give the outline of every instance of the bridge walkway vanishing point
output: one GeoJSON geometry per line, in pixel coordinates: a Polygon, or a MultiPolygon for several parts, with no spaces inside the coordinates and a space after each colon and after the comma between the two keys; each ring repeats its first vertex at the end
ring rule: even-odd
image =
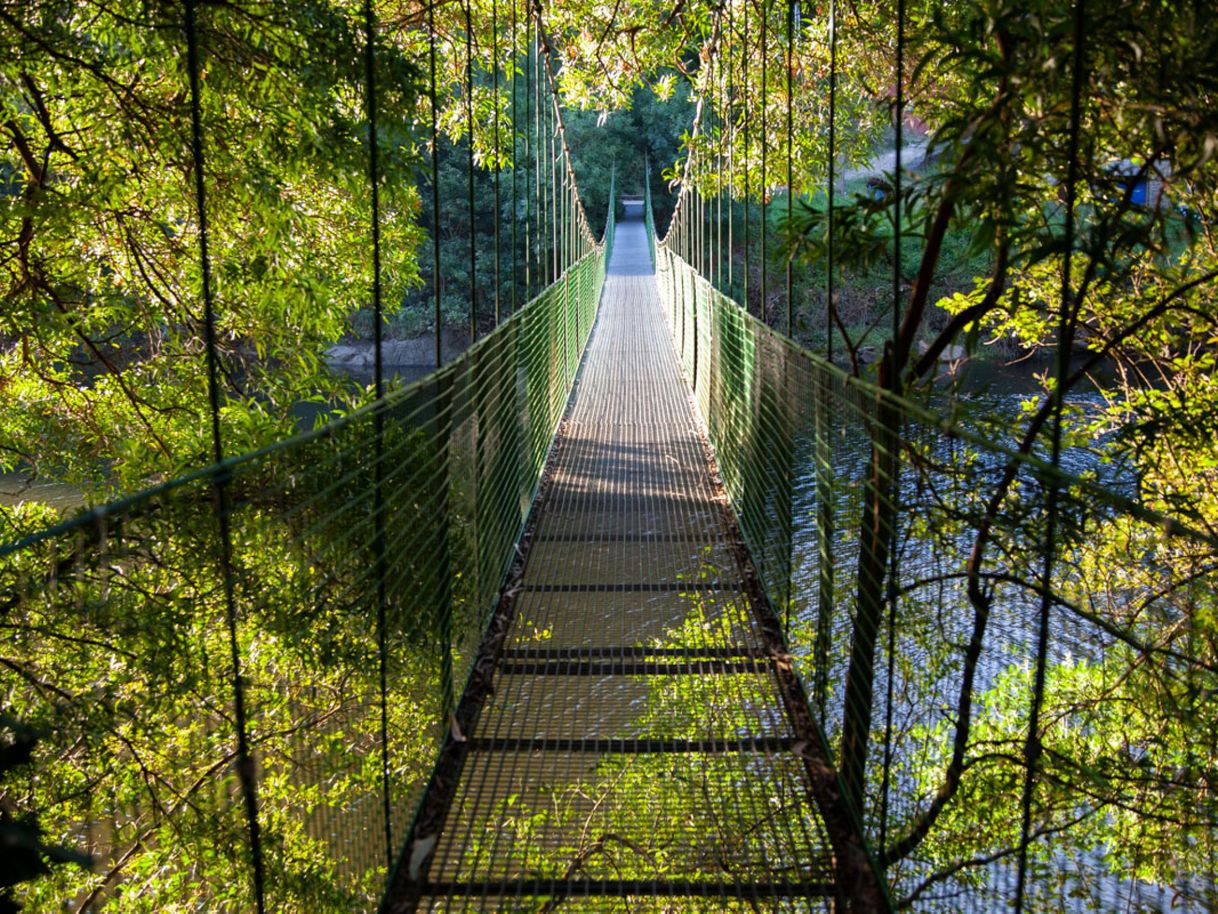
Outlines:
{"type": "Polygon", "coordinates": [[[797,726],[802,694],[787,670],[777,628],[749,580],[747,560],[716,478],[666,329],[641,217],[620,223],[598,318],[526,537],[523,575],[510,583],[456,716],[456,732],[436,769],[388,898],[387,910],[826,910],[832,890],[832,865],[826,837],[809,792],[797,726]]]}

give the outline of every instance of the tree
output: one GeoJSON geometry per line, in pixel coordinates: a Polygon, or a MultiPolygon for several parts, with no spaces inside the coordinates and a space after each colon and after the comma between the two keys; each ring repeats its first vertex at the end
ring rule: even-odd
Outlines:
{"type": "MultiPolygon", "coordinates": [[[[0,469],[20,465],[100,494],[127,490],[205,462],[207,397],[202,358],[198,234],[181,11],[178,7],[80,4],[67,14],[55,3],[33,3],[0,9],[0,38],[10,50],[1,66],[4,194],[0,194],[4,309],[0,330],[7,410],[0,434],[0,469]]],[[[227,449],[238,453],[291,432],[293,405],[305,398],[342,398],[340,382],[323,370],[322,355],[371,286],[364,254],[370,229],[361,34],[356,5],[320,2],[292,8],[272,3],[203,8],[200,24],[203,65],[203,120],[209,219],[219,322],[227,449]]],[[[410,118],[417,70],[387,41],[380,50],[381,132],[386,299],[392,303],[417,275],[412,252],[419,236],[411,221],[418,202],[407,178],[413,159],[410,118]]]]}

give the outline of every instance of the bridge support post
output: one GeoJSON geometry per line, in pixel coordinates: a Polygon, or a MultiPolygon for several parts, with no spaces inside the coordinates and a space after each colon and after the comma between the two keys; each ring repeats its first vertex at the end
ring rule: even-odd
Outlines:
{"type": "Polygon", "coordinates": [[[562,315],[564,382],[564,387],[570,383],[572,377],[570,327],[572,313],[570,270],[563,273],[563,302],[562,315]]]}
{"type": "Polygon", "coordinates": [[[699,400],[699,393],[698,384],[699,380],[698,361],[699,356],[698,337],[698,319],[699,299],[700,277],[691,271],[692,296],[691,307],[691,334],[692,338],[691,379],[695,402],[699,400]]]}

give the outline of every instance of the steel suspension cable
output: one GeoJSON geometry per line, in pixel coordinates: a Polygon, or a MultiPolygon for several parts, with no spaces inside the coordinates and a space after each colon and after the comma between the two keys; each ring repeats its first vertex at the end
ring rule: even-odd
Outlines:
{"type": "Polygon", "coordinates": [[[204,310],[203,326],[205,341],[213,462],[218,468],[213,478],[214,506],[219,531],[220,571],[223,581],[226,623],[233,683],[234,719],[237,742],[237,772],[242,791],[250,843],[253,887],[258,914],[265,914],[265,879],[254,765],[249,745],[247,712],[238,634],[233,558],[234,552],[230,520],[229,471],[218,467],[224,460],[219,382],[219,362],[214,295],[211,282],[206,196],[205,159],[202,128],[201,71],[197,21],[197,0],[184,0],[190,99],[192,168],[195,178],[195,201],[199,223],[199,247],[201,286],[204,310]]]}
{"type": "Polygon", "coordinates": [[[537,59],[537,98],[538,112],[537,139],[541,156],[538,173],[538,190],[539,198],[538,221],[539,251],[539,281],[542,289],[548,287],[552,280],[552,236],[550,230],[551,220],[550,181],[550,161],[552,150],[548,141],[549,115],[544,100],[543,85],[544,81],[541,39],[538,30],[537,59]]]}
{"type": "MultiPolygon", "coordinates": [[[[726,103],[725,108],[729,130],[728,135],[728,162],[729,182],[727,259],[728,265],[728,296],[735,299],[734,270],[734,232],[735,184],[735,143],[736,121],[734,111],[734,73],[729,46],[726,57],[727,71],[726,103]]],[[[729,43],[734,39],[734,0],[727,0],[729,43]]]]}
{"type": "Polygon", "coordinates": [[[706,263],[705,224],[705,194],[699,189],[695,192],[696,208],[696,224],[697,258],[699,266],[699,272],[705,276],[707,272],[706,263]]]}
{"type": "MultiPolygon", "coordinates": [[[[392,834],[388,726],[387,578],[384,489],[384,411],[378,407],[374,414],[374,448],[373,557],[376,586],[378,671],[379,679],[382,806],[388,870],[392,869],[395,851],[392,834]]],[[[379,178],[379,147],[377,131],[376,20],[372,0],[364,0],[366,109],[368,120],[369,149],[368,174],[370,189],[372,256],[372,287],[374,334],[374,390],[376,402],[382,404],[384,397],[383,323],[379,178]]]]}
{"type": "MultiPolygon", "coordinates": [[[[544,110],[543,131],[546,147],[545,171],[543,177],[544,185],[543,190],[546,202],[544,231],[546,238],[546,286],[550,285],[557,279],[556,258],[557,245],[555,241],[555,234],[557,203],[554,191],[554,177],[556,168],[555,157],[555,146],[553,138],[552,110],[547,98],[547,102],[544,110]]],[[[542,59],[541,63],[548,85],[549,73],[548,57],[542,59]]]]}
{"type": "MultiPolygon", "coordinates": [[[[1086,32],[1086,0],[1075,0],[1072,34],[1071,104],[1069,118],[1068,158],[1065,191],[1064,253],[1061,278],[1055,385],[1052,392],[1052,417],[1050,464],[1057,471],[1061,464],[1064,385],[1069,373],[1073,338],[1073,311],[1076,306],[1072,283],[1072,261],[1076,240],[1075,212],[1079,177],[1079,158],[1085,65],[1083,44],[1086,32]]],[[[1022,793],[1020,838],[1015,905],[1016,914],[1023,912],[1026,890],[1028,851],[1031,840],[1031,813],[1037,770],[1044,750],[1039,731],[1046,684],[1047,653],[1053,599],[1050,590],[1054,569],[1060,490],[1059,476],[1055,472],[1047,482],[1046,527],[1034,681],[1025,751],[1026,770],[1022,793]]]]}
{"type": "MultiPolygon", "coordinates": [[[[547,127],[550,150],[548,185],[547,191],[550,199],[549,226],[551,283],[556,282],[561,274],[559,233],[560,229],[559,215],[560,203],[558,188],[558,153],[554,113],[554,104],[552,98],[547,107],[547,127]]],[[[552,63],[547,52],[547,56],[543,64],[547,74],[547,85],[552,78],[552,63]]]]}
{"type": "MultiPolygon", "coordinates": [[[[794,61],[793,57],[795,34],[795,0],[788,0],[787,7],[786,89],[786,148],[787,222],[789,228],[793,213],[793,69],[794,61]]],[[[793,335],[793,258],[788,254],[785,273],[787,309],[786,320],[786,333],[789,338],[793,335]]]]}
{"type": "Polygon", "coordinates": [[[722,52],[711,61],[714,98],[712,110],[716,112],[716,189],[712,273],[712,284],[717,290],[722,290],[722,279],[723,249],[722,241],[723,201],[724,127],[724,100],[722,80],[722,70],[723,58],[722,52]]]}
{"type": "Polygon", "coordinates": [[[437,83],[437,58],[436,47],[438,40],[435,24],[435,3],[429,3],[428,9],[429,51],[429,89],[431,152],[430,162],[431,170],[432,250],[432,287],[435,367],[439,369],[443,365],[442,342],[441,261],[440,221],[438,102],[437,83]]]}
{"type": "MultiPolygon", "coordinates": [[[[786,14],[785,107],[786,121],[786,184],[787,222],[788,232],[791,223],[793,208],[793,80],[795,25],[795,0],[788,0],[786,14]]],[[[787,638],[791,636],[793,576],[795,565],[794,552],[796,545],[793,528],[788,539],[786,555],[786,598],[784,602],[784,631],[787,638]]],[[[793,334],[793,257],[788,253],[785,266],[786,334],[790,339],[793,334]]],[[[793,461],[787,461],[785,485],[789,507],[794,515],[793,496],[794,470],[793,461]]]]}
{"type": "Polygon", "coordinates": [[[499,56],[498,11],[498,0],[492,0],[491,30],[492,38],[493,137],[494,149],[493,214],[492,221],[494,256],[493,260],[494,278],[494,326],[498,326],[501,319],[501,254],[500,250],[501,238],[500,224],[501,218],[501,181],[502,165],[500,154],[499,56]]]}
{"type": "MultiPolygon", "coordinates": [[[[543,165],[542,180],[543,212],[541,229],[545,238],[545,246],[544,285],[548,287],[555,279],[554,258],[555,245],[553,236],[555,203],[553,195],[554,151],[550,105],[543,105],[541,137],[544,141],[543,149],[545,157],[543,165]]],[[[547,81],[549,77],[548,60],[541,59],[539,50],[539,72],[543,71],[547,81]]],[[[541,95],[539,94],[539,104],[541,104],[541,95]]],[[[543,92],[539,85],[539,93],[543,92]]]]}
{"type": "Polygon", "coordinates": [[[695,253],[694,235],[696,218],[693,212],[696,206],[695,192],[691,189],[686,192],[686,205],[682,213],[682,217],[683,254],[687,261],[696,266],[697,259],[695,253]]]}
{"type": "Polygon", "coordinates": [[[833,336],[834,330],[836,241],[835,234],[835,195],[837,146],[836,139],[837,53],[837,33],[836,0],[829,0],[828,19],[830,62],[829,75],[827,210],[826,243],[826,297],[825,320],[825,360],[831,364],[833,357],[833,336]]]}
{"type": "MultiPolygon", "coordinates": [[[[594,247],[597,243],[587,218],[586,211],[578,192],[578,184],[574,170],[570,147],[567,141],[564,122],[561,115],[561,97],[555,72],[550,63],[551,50],[548,40],[545,44],[546,56],[545,72],[552,101],[551,111],[553,116],[553,135],[564,164],[564,170],[572,191],[571,210],[572,228],[579,238],[594,247]]],[[[544,37],[539,19],[538,25],[540,34],[544,37]]]]}
{"type": "Polygon", "coordinates": [[[749,31],[748,0],[745,0],[741,36],[742,43],[741,66],[742,104],[741,123],[744,147],[742,156],[743,168],[743,297],[743,307],[747,313],[751,313],[750,290],[751,218],[751,188],[750,163],[751,145],[750,138],[748,64],[749,45],[748,38],[749,31]]]}
{"type": "Polygon", "coordinates": [[[525,64],[525,127],[524,134],[525,174],[526,190],[525,195],[526,209],[525,232],[525,301],[532,299],[535,270],[534,266],[533,245],[536,237],[532,224],[535,215],[535,146],[532,135],[534,127],[533,123],[535,108],[534,102],[535,82],[534,78],[535,62],[534,46],[531,37],[526,41],[525,64]]]}
{"type": "Polygon", "coordinates": [[[572,187],[568,176],[564,173],[561,181],[562,187],[563,215],[560,220],[560,230],[562,234],[562,266],[564,274],[568,266],[573,260],[572,253],[572,246],[574,238],[574,233],[570,231],[570,227],[568,223],[567,214],[573,210],[571,202],[572,187]]]}
{"type": "MultiPolygon", "coordinates": [[[[429,93],[431,141],[432,265],[433,269],[432,280],[435,366],[438,370],[443,364],[442,280],[440,223],[439,132],[438,124],[437,55],[438,34],[435,21],[435,3],[428,3],[429,53],[429,93]]],[[[454,705],[453,672],[451,641],[451,594],[447,592],[447,578],[448,558],[445,550],[441,556],[441,581],[445,582],[440,634],[442,641],[440,680],[442,716],[446,717],[454,705]]],[[[441,518],[447,514],[446,482],[441,488],[442,507],[437,513],[441,518]]],[[[447,394],[441,394],[441,414],[447,413],[447,394]]]]}
{"type": "Polygon", "coordinates": [[[544,199],[542,189],[542,177],[545,153],[542,143],[542,127],[540,59],[540,41],[538,29],[534,21],[533,26],[533,136],[534,148],[533,161],[535,205],[534,209],[536,281],[538,291],[547,285],[546,278],[542,229],[542,223],[544,219],[544,199]]]}
{"type": "MultiPolygon", "coordinates": [[[[700,233],[698,222],[701,217],[699,211],[699,194],[696,187],[695,170],[700,165],[697,142],[706,130],[703,124],[704,117],[709,118],[706,102],[707,87],[699,84],[693,124],[690,133],[691,140],[680,183],[681,189],[664,238],[659,242],[672,249],[697,270],[699,261],[704,255],[698,252],[700,233]]],[[[722,36],[722,7],[716,12],[711,39],[704,48],[706,60],[712,61],[717,53],[722,36]]],[[[705,77],[708,71],[705,67],[700,71],[700,78],[705,77]]]]}
{"type": "MultiPolygon", "coordinates": [[[[895,133],[893,247],[891,338],[888,356],[892,367],[890,381],[893,394],[901,396],[903,355],[899,350],[901,314],[902,261],[903,147],[905,19],[905,0],[897,0],[894,127],[895,133]]],[[[887,840],[892,757],[892,729],[895,659],[895,635],[897,620],[898,532],[900,505],[900,464],[898,454],[893,461],[895,477],[891,482],[891,491],[893,526],[889,551],[886,596],[888,615],[887,661],[885,691],[884,749],[883,754],[880,797],[879,847],[884,848],[887,840]]],[[[899,434],[895,439],[899,448],[899,434]]]]}
{"type": "Polygon", "coordinates": [[[556,235],[558,243],[558,255],[556,261],[556,274],[560,276],[566,273],[569,239],[567,228],[566,217],[569,204],[569,182],[565,170],[566,163],[564,159],[563,151],[560,147],[556,153],[556,163],[555,180],[557,207],[556,235]]]}
{"type": "MultiPolygon", "coordinates": [[[[511,41],[510,64],[512,68],[511,77],[511,109],[512,148],[511,161],[512,172],[511,179],[511,193],[512,199],[511,214],[511,311],[514,315],[518,307],[517,278],[519,273],[518,252],[518,166],[520,162],[517,151],[519,139],[518,120],[518,85],[516,65],[518,54],[518,13],[517,0],[512,0],[510,29],[511,41]]],[[[500,217],[497,212],[496,220],[500,217]]]]}
{"type": "MultiPolygon", "coordinates": [[[[830,379],[826,376],[818,386],[816,406],[817,551],[818,585],[813,694],[817,708],[824,716],[828,697],[828,670],[831,621],[835,599],[835,574],[833,548],[835,521],[830,442],[827,429],[829,409],[828,404],[830,379]]],[[[825,361],[832,365],[835,300],[835,235],[836,129],[837,28],[835,0],[829,0],[828,20],[830,60],[829,73],[829,113],[826,250],[825,361]]]]}
{"type": "Polygon", "coordinates": [[[768,273],[767,250],[768,220],[768,63],[769,23],[771,8],[770,0],[764,0],[761,11],[762,20],[760,33],[761,63],[760,110],[761,114],[760,137],[760,253],[759,257],[760,275],[760,289],[759,318],[768,325],[768,273]]]}
{"type": "Polygon", "coordinates": [[[903,160],[904,74],[905,28],[905,0],[897,0],[897,21],[894,130],[895,134],[893,243],[894,265],[892,279],[892,305],[891,326],[894,367],[892,380],[893,391],[898,397],[901,393],[901,374],[899,364],[902,354],[896,351],[900,334],[902,266],[903,160]]]}
{"type": "Polygon", "coordinates": [[[478,338],[477,287],[477,257],[475,179],[475,131],[473,97],[474,92],[473,69],[473,43],[472,18],[469,0],[463,0],[462,7],[465,26],[465,43],[466,115],[468,132],[467,155],[467,196],[469,239],[468,266],[469,274],[469,341],[471,345],[478,338]]]}

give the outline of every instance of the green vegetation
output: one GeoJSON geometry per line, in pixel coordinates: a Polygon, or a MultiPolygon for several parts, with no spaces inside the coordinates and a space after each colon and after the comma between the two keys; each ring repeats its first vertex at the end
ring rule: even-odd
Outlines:
{"type": "MultiPolygon", "coordinates": [[[[6,405],[0,437],[0,472],[18,466],[48,479],[73,483],[98,500],[206,462],[206,376],[201,350],[200,274],[181,8],[86,2],[66,12],[54,3],[21,4],[0,15],[3,160],[6,190],[0,197],[1,259],[0,369],[6,405]]],[[[218,312],[228,451],[236,454],[290,434],[293,406],[302,399],[342,399],[342,384],[326,370],[321,356],[370,289],[366,129],[362,99],[361,30],[352,4],[312,2],[291,8],[271,3],[202,8],[200,42],[206,65],[203,105],[209,226],[218,312]]],[[[419,71],[402,49],[386,42],[381,54],[385,250],[384,279],[390,302],[417,278],[413,147],[408,142],[419,71]]]]}
{"type": "MultiPolygon", "coordinates": [[[[910,5],[906,24],[904,108],[929,130],[934,166],[879,197],[834,195],[834,261],[830,264],[825,198],[800,205],[784,234],[788,251],[836,281],[838,293],[888,282],[888,292],[859,310],[845,293],[821,305],[819,345],[831,345],[872,405],[851,439],[868,459],[817,483],[854,490],[844,519],[831,492],[818,492],[819,530],[846,528],[848,566],[821,570],[819,613],[836,597],[828,629],[812,618],[801,636],[833,695],[828,730],[846,804],[859,814],[899,897],[912,903],[940,885],[964,882],[960,863],[1030,859],[1039,886],[1055,858],[1105,862],[1112,881],[1134,873],[1209,906],[1215,811],[1207,789],[1216,719],[1202,695],[1216,681],[1212,562],[1218,513],[1213,494],[1215,386],[1209,381],[1218,324],[1218,255],[1211,218],[1218,186],[1212,66],[1214,35],[1199,7],[1130,1],[1095,9],[1063,3],[1011,4],[1000,1],[970,6],[910,5]],[[979,352],[989,338],[1021,351],[1048,350],[1055,362],[1040,378],[1043,395],[996,411],[979,401],[967,373],[943,384],[940,362],[979,352]],[[1087,478],[1118,481],[1118,492],[1057,475],[1040,464],[1080,450],[1091,454],[1087,478]],[[942,438],[917,404],[949,413],[959,445],[942,438]],[[1134,201],[1134,180],[1113,180],[1114,168],[1154,179],[1144,203],[1134,201]],[[897,201],[902,227],[900,263],[893,253],[897,201]],[[1155,511],[1184,522],[1188,536],[1155,517],[1155,511]],[[945,719],[930,726],[921,717],[932,707],[945,719]]],[[[731,181],[734,195],[782,182],[784,85],[760,76],[750,88],[721,95],[723,64],[751,54],[750,72],[785,72],[782,21],[771,15],[772,46],[729,26],[724,55],[692,75],[713,105],[685,172],[685,186],[713,204],[727,149],[767,148],[731,181]]],[[[838,89],[851,104],[858,71],[891,86],[893,5],[879,3],[840,33],[838,89]]],[[[746,442],[766,435],[763,412],[751,434],[711,430],[741,480],[756,463],[746,442]]],[[[808,431],[816,461],[847,419],[835,395],[808,431]]],[[[779,355],[739,365],[749,380],[730,385],[738,398],[791,383],[762,369],[779,355]]],[[[1103,907],[1102,867],[1087,863],[1059,883],[1103,907]]],[[[688,221],[677,232],[673,250],[697,264],[707,262],[688,221]]],[[[748,302],[773,320],[769,306],[750,276],[748,302]]],[[[800,53],[820,63],[814,83],[823,88],[825,45],[800,53]]],[[[770,597],[783,606],[789,582],[769,576],[770,597]]]]}
{"type": "MultiPolygon", "coordinates": [[[[789,42],[786,4],[700,0],[663,6],[568,1],[527,10],[519,3],[473,0],[465,4],[376,4],[382,271],[389,335],[409,338],[441,330],[479,337],[555,278],[553,242],[586,249],[561,186],[567,155],[551,127],[550,77],[562,93],[571,164],[595,227],[607,216],[609,174],[626,193],[642,191],[648,164],[662,229],[678,188],[732,214],[734,234],[707,233],[718,281],[755,313],[784,326],[783,269],[792,257],[797,337],[838,359],[792,397],[781,369],[810,364],[731,311],[716,317],[714,345],[728,347],[711,432],[740,458],[724,470],[775,605],[801,607],[792,643],[827,707],[828,765],[858,826],[899,899],[913,906],[942,884],[973,888],[963,863],[1030,857],[1038,879],[1064,854],[1213,905],[1218,628],[1213,571],[1218,529],[1218,31],[1207,3],[1122,0],[1082,7],[1059,0],[907,3],[905,73],[893,72],[893,0],[851,3],[837,21],[835,170],[862,167],[891,136],[893,85],[930,139],[931,162],[878,200],[854,179],[834,194],[834,263],[828,260],[830,27],[824,10],[805,8],[789,42]],[[984,413],[966,373],[944,385],[941,362],[994,342],[1009,352],[1045,351],[1059,360],[1025,404],[984,413]],[[820,477],[815,509],[798,518],[790,492],[768,493],[764,479],[789,479],[799,447],[864,455],[845,490],[820,477]],[[843,549],[843,563],[791,584],[791,518],[843,549]],[[1094,456],[1081,481],[1044,469],[1066,450],[1094,456]],[[922,549],[938,563],[913,580],[899,569],[922,549]],[[1163,186],[1135,204],[1129,172],[1163,186]],[[429,209],[433,147],[442,212],[429,209]],[[902,687],[894,721],[886,663],[902,687]],[[923,409],[951,413],[953,439],[923,409]],[[762,435],[755,415],[792,420],[762,435]],[[891,253],[898,199],[903,253],[891,253]],[[828,420],[856,420],[830,442],[828,420]],[[787,165],[797,203],[786,218],[787,165]]],[[[554,420],[556,381],[542,360],[482,349],[469,365],[520,364],[518,384],[434,391],[432,420],[394,415],[387,438],[372,414],[219,476],[191,478],[2,559],[3,708],[40,733],[34,768],[5,773],[6,802],[42,817],[50,845],[100,850],[109,872],[58,868],[25,896],[34,910],[98,898],[137,912],[191,904],[249,910],[243,775],[234,768],[232,684],[249,682],[271,897],[286,910],[346,910],[374,903],[385,863],[368,818],[389,767],[401,806],[390,815],[398,838],[496,588],[554,420]],[[395,657],[391,757],[378,758],[381,635],[395,657]],[[212,481],[231,486],[233,556],[217,547],[212,481]],[[478,480],[511,478],[488,534],[478,480]],[[430,422],[450,408],[467,425],[441,432],[430,422]],[[393,574],[397,592],[369,595],[369,582],[393,574]]],[[[207,465],[211,450],[182,8],[174,4],[37,1],[0,8],[0,468],[75,487],[93,504],[207,465]]],[[[205,178],[219,335],[220,418],[227,454],[246,454],[292,436],[301,402],[336,415],[369,398],[325,367],[327,347],[371,330],[371,231],[362,6],[348,0],[200,4],[205,178]]],[[[589,315],[556,310],[563,284],[504,346],[534,346],[568,371],[589,315]]],[[[31,500],[0,510],[0,542],[13,543],[53,525],[59,512],[31,500]]],[[[678,211],[672,249],[692,257],[689,208],[678,211]]],[[[586,298],[597,284],[588,259],[573,280],[586,298]]],[[[676,692],[652,697],[665,710],[693,698],[676,692]]],[[[1102,906],[1102,887],[1077,890],[1102,906]]]]}

